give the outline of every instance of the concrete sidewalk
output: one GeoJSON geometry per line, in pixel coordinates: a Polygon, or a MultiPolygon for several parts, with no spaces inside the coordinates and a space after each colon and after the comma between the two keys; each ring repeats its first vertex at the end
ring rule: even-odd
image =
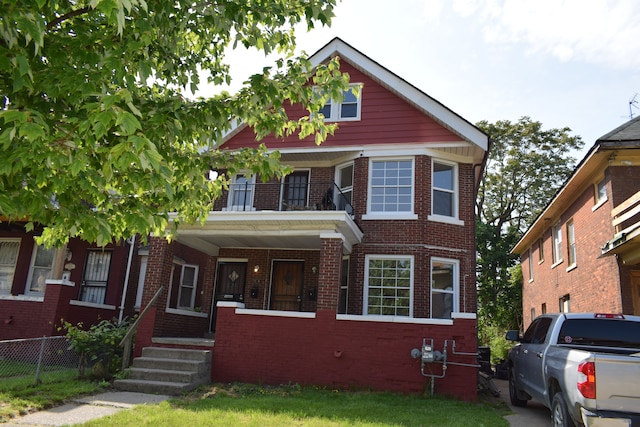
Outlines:
{"type": "Polygon", "coordinates": [[[171,396],[129,392],[112,391],[91,396],[80,397],[66,404],[12,419],[7,423],[0,424],[3,427],[66,426],[85,422],[110,415],[125,409],[129,409],[136,405],[147,404],[155,404],[171,398],[171,396]]]}

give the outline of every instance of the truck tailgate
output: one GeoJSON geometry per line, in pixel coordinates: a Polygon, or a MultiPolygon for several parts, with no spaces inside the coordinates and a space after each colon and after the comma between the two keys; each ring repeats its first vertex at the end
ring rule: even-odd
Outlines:
{"type": "Polygon", "coordinates": [[[596,373],[596,401],[598,410],[609,410],[636,413],[640,413],[640,357],[611,354],[595,353],[596,373]]]}

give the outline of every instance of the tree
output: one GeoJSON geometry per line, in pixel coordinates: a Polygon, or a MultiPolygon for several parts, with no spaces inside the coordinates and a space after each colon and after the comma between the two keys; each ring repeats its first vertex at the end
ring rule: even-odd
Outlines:
{"type": "Polygon", "coordinates": [[[477,125],[490,136],[492,143],[483,179],[480,184],[476,202],[478,266],[478,298],[480,323],[506,329],[519,329],[522,317],[521,300],[522,281],[517,257],[510,251],[572,173],[576,160],[571,156],[584,145],[580,136],[571,136],[569,128],[542,130],[542,124],[524,116],[516,123],[501,121],[491,124],[483,120],[477,125]]]}
{"type": "Polygon", "coordinates": [[[161,0],[148,4],[143,0],[0,0],[0,217],[4,220],[27,220],[27,230],[38,224],[46,226],[39,243],[62,245],[72,236],[103,245],[113,240],[152,233],[162,234],[168,229],[170,212],[177,212],[176,224],[202,220],[228,183],[225,173],[209,181],[208,170],[249,170],[266,178],[288,172],[280,163],[278,153],[267,153],[264,146],[231,154],[220,151],[216,146],[234,118],[252,127],[259,138],[271,133],[280,136],[297,134],[302,138],[314,136],[319,144],[336,126],[324,124],[321,116],[315,114],[330,96],[339,98],[348,86],[348,75],[340,74],[338,58],[314,69],[304,55],[296,57],[294,25],[330,25],[336,0],[223,0],[196,2],[176,0],[161,0]],[[219,85],[231,82],[230,68],[225,62],[225,48],[238,45],[280,55],[273,67],[267,67],[250,77],[236,95],[223,92],[208,99],[190,99],[184,94],[200,87],[202,73],[206,73],[208,83],[219,85]],[[303,105],[310,114],[302,118],[286,116],[283,106],[288,102],[303,105]]]}

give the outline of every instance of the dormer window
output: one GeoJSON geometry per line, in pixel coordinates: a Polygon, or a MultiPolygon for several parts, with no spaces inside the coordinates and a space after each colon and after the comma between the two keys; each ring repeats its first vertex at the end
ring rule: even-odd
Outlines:
{"type": "Polygon", "coordinates": [[[361,108],[362,91],[356,96],[357,85],[351,85],[349,90],[343,92],[343,98],[342,103],[332,99],[329,100],[320,111],[325,118],[325,121],[355,121],[360,120],[361,108]]]}

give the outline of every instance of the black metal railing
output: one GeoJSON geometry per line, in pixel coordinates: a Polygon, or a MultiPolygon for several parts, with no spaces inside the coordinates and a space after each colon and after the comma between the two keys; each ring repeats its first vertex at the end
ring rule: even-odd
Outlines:
{"type": "Polygon", "coordinates": [[[216,210],[237,211],[250,211],[273,210],[277,211],[310,210],[335,210],[346,211],[351,217],[355,214],[351,198],[351,192],[344,192],[333,182],[310,182],[297,181],[293,182],[273,183],[254,183],[248,182],[237,184],[231,184],[228,191],[224,193],[216,210]]]}

